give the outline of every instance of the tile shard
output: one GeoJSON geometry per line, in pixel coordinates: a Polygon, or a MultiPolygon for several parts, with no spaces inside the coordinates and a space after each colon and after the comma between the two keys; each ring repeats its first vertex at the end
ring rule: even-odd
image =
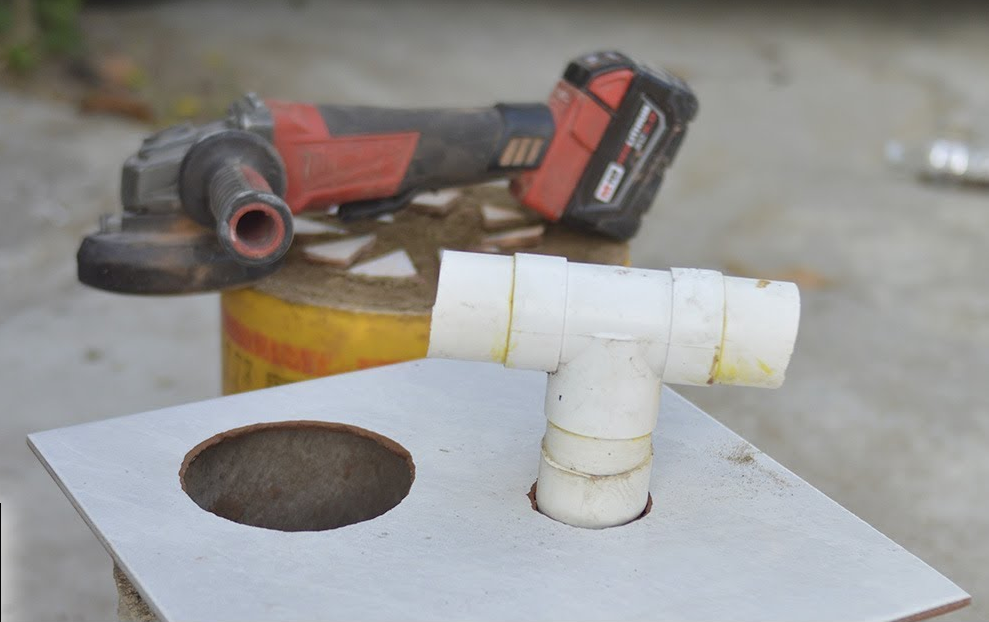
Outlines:
{"type": "Polygon", "coordinates": [[[417,276],[418,272],[407,253],[403,248],[376,258],[365,261],[351,268],[347,273],[351,274],[372,277],[397,278],[409,278],[417,276]]]}
{"type": "Polygon", "coordinates": [[[506,189],[510,188],[511,178],[507,178],[497,179],[480,184],[481,186],[485,187],[502,188],[506,189]]]}
{"type": "Polygon", "coordinates": [[[501,206],[485,203],[480,207],[484,229],[490,231],[495,231],[504,229],[519,225],[525,224],[528,219],[520,210],[510,207],[501,206]]]}
{"type": "Polygon", "coordinates": [[[437,217],[444,217],[450,213],[457,205],[461,194],[460,190],[454,189],[446,189],[435,192],[431,192],[419,194],[412,201],[411,206],[415,211],[437,217]]]}
{"type": "Polygon", "coordinates": [[[345,229],[329,223],[306,218],[294,217],[293,222],[294,235],[303,236],[314,236],[327,234],[344,235],[350,233],[345,229]]]}
{"type": "Polygon", "coordinates": [[[340,268],[346,268],[350,266],[365,252],[374,245],[376,238],[375,234],[361,236],[308,245],[301,249],[306,259],[313,262],[326,264],[340,268]]]}
{"type": "Polygon", "coordinates": [[[496,254],[502,252],[502,248],[494,245],[488,244],[479,244],[468,249],[469,252],[485,253],[490,254],[496,254]]]}
{"type": "Polygon", "coordinates": [[[479,246],[484,248],[493,247],[502,250],[531,247],[537,245],[542,239],[545,232],[545,225],[540,224],[532,226],[495,233],[484,237],[479,246]]]}

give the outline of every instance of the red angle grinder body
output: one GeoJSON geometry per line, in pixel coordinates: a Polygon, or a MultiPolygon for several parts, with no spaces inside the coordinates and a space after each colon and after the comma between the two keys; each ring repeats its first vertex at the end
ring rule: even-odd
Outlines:
{"type": "Polygon", "coordinates": [[[228,118],[201,126],[177,125],[150,136],[122,168],[122,215],[103,217],[99,231],[85,238],[77,254],[79,280],[96,288],[127,293],[164,294],[216,290],[251,282],[276,271],[293,238],[292,214],[338,204],[342,220],[372,217],[404,208],[418,193],[509,177],[511,191],[521,204],[548,219],[621,240],[633,236],[650,205],[696,111],[698,102],[685,83],[667,73],[642,67],[618,52],[599,52],[572,60],[546,104],[498,104],[488,108],[407,110],[354,106],[322,106],[257,98],[253,93],[232,104],[228,118]]]}

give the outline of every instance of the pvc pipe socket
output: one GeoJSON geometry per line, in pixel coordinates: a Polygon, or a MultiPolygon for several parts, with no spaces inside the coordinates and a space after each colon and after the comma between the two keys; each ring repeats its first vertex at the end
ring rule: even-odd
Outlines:
{"type": "Polygon", "coordinates": [[[549,374],[545,403],[547,429],[543,438],[535,501],[540,512],[562,522],[579,527],[602,528],[624,524],[640,516],[647,504],[652,460],[652,433],[658,419],[661,383],[700,385],[724,384],[772,388],[780,387],[795,343],[799,320],[799,293],[794,283],[731,277],[709,270],[675,268],[665,271],[573,263],[561,257],[524,254],[506,256],[445,251],[442,258],[437,297],[432,314],[428,356],[501,363],[508,367],[544,371],[549,374]]]}

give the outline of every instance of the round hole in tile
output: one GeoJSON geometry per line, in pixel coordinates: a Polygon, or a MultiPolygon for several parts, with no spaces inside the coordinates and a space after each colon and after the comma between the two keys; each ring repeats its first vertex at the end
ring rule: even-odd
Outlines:
{"type": "Polygon", "coordinates": [[[203,509],[237,523],[282,531],[317,531],[333,529],[372,519],[394,508],[406,497],[414,479],[415,468],[410,453],[395,441],[376,433],[351,425],[314,421],[284,421],[252,425],[223,432],[200,443],[186,455],[179,474],[183,490],[203,509]]]}

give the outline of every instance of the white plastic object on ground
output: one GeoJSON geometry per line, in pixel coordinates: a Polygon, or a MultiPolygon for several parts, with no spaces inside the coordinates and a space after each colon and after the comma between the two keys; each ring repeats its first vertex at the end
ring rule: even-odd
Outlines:
{"type": "Polygon", "coordinates": [[[978,185],[989,185],[989,145],[984,144],[980,145],[952,139],[941,138],[922,146],[914,146],[908,147],[897,141],[890,141],[886,144],[885,153],[887,161],[896,168],[926,180],[973,184],[978,185]]]}
{"type": "Polygon", "coordinates": [[[496,362],[511,367],[549,372],[545,405],[547,432],[543,439],[536,498],[541,513],[579,527],[601,528],[624,524],[640,515],[647,502],[652,459],[651,435],[658,418],[661,382],[698,385],[723,384],[775,388],[782,384],[796,338],[799,320],[799,292],[793,283],[730,277],[712,270],[676,269],[664,271],[570,263],[565,258],[522,254],[513,257],[446,251],[443,256],[433,315],[428,356],[496,362]]]}

